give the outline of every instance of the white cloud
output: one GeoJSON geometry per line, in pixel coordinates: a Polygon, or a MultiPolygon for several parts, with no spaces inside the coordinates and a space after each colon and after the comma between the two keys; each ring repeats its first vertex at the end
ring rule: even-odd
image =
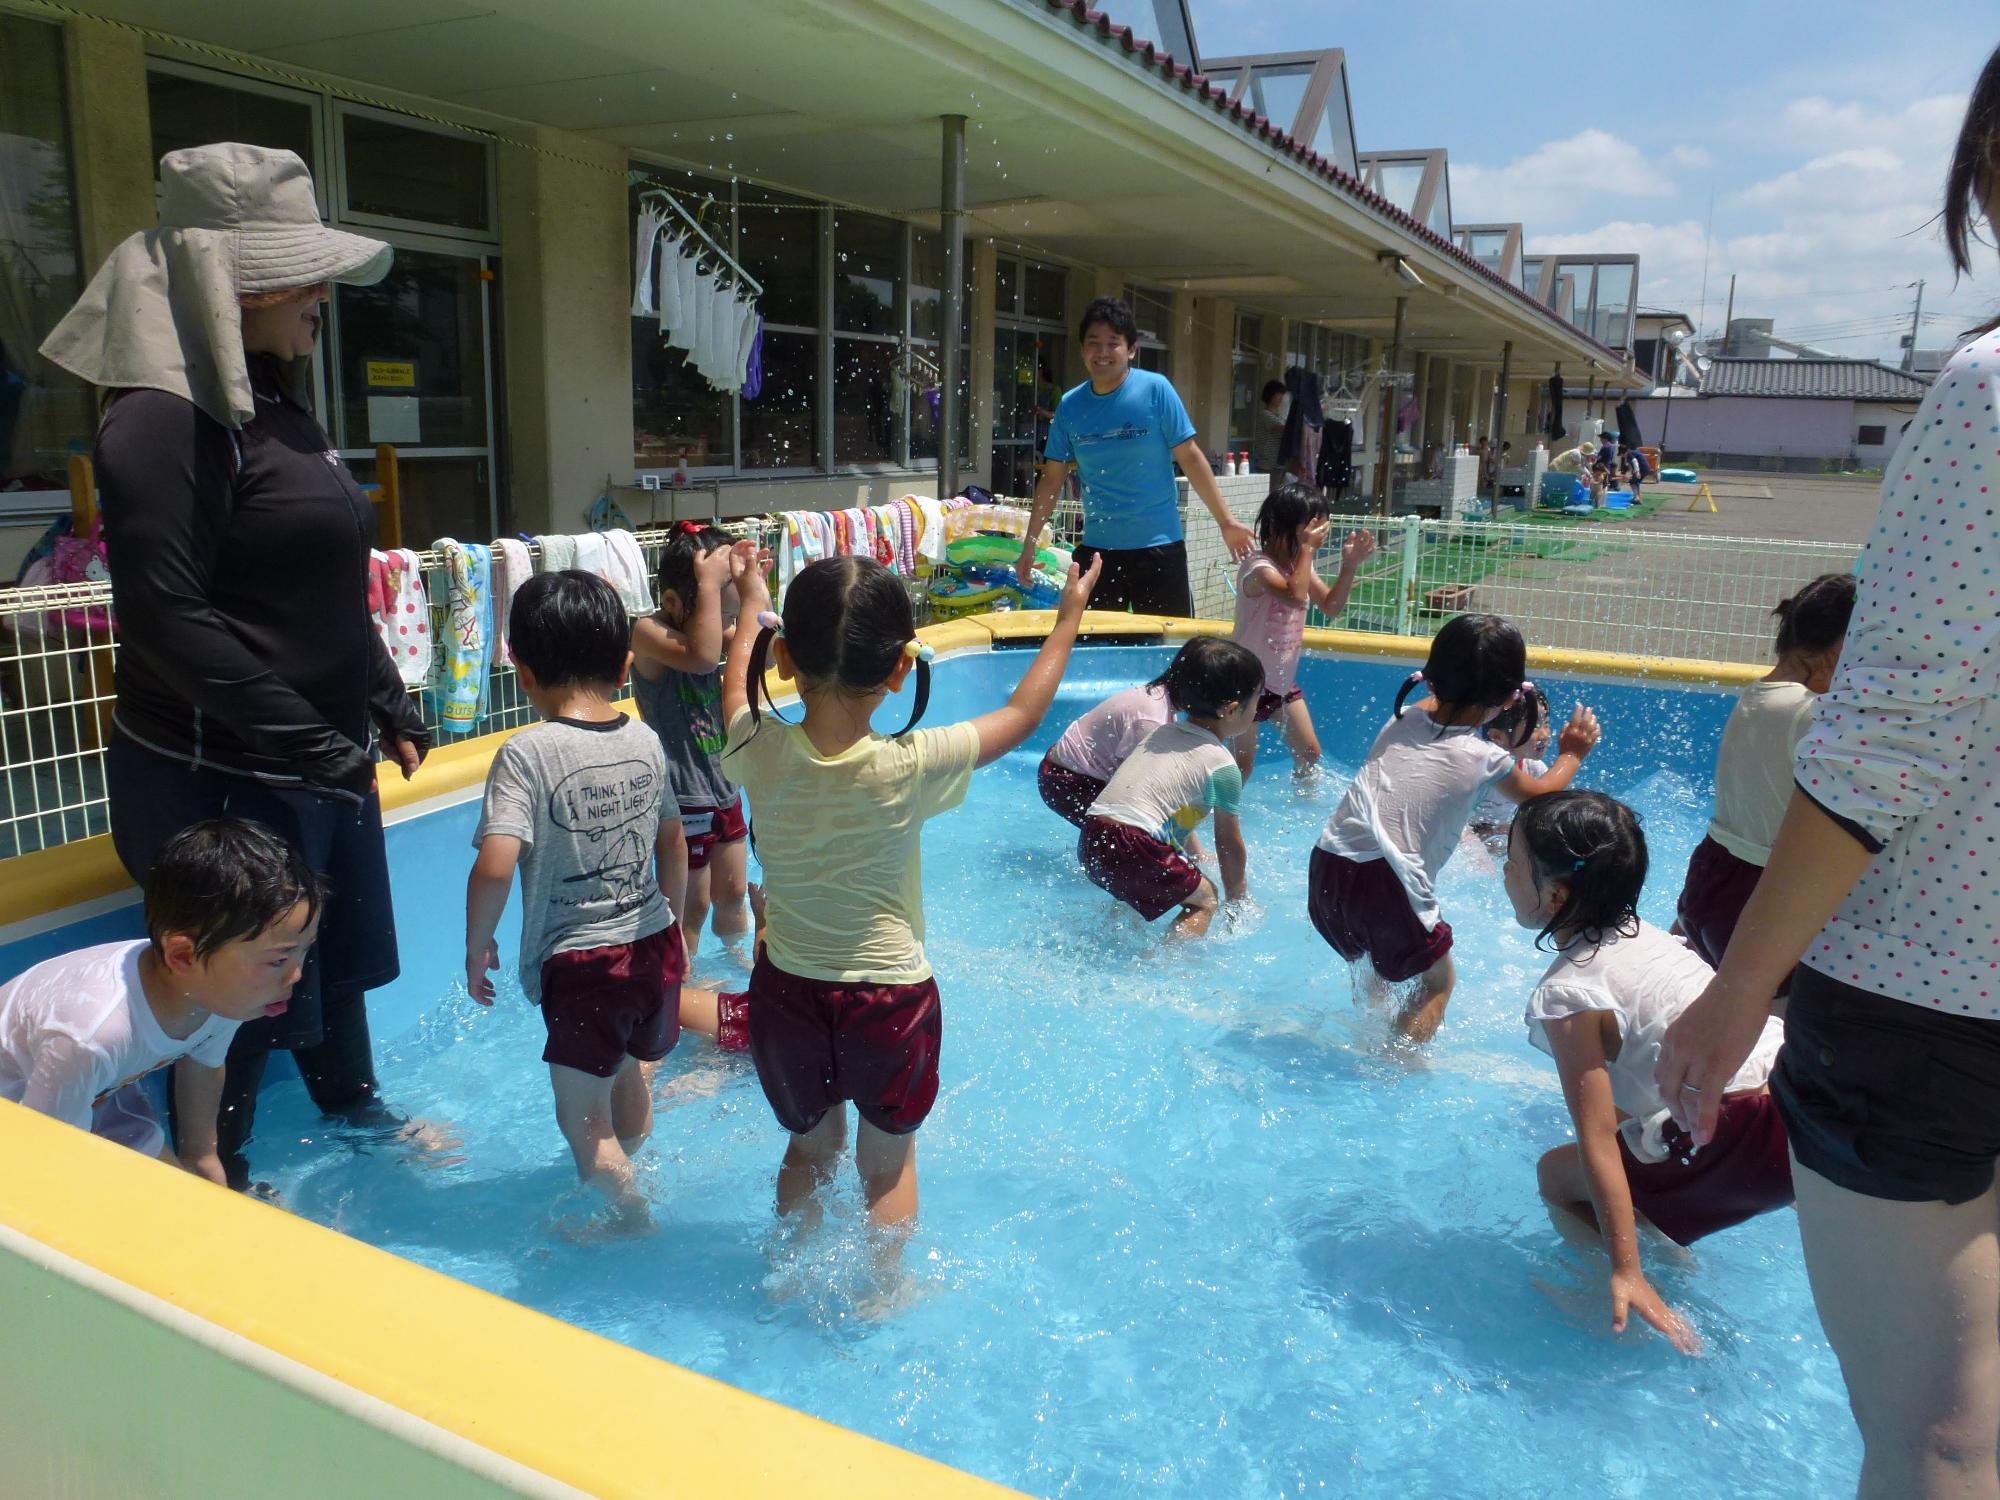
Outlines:
{"type": "Polygon", "coordinates": [[[1709,152],[1704,149],[1683,144],[1677,144],[1668,151],[1666,157],[1667,162],[1676,167],[1690,170],[1704,168],[1712,165],[1713,159],[1709,152]]]}
{"type": "Polygon", "coordinates": [[[1565,139],[1550,142],[1501,167],[1454,161],[1450,169],[1454,215],[1468,222],[1525,222],[1531,235],[1536,221],[1570,221],[1580,206],[1612,199],[1657,199],[1674,195],[1675,183],[1633,144],[1601,129],[1589,128],[1565,139]]]}

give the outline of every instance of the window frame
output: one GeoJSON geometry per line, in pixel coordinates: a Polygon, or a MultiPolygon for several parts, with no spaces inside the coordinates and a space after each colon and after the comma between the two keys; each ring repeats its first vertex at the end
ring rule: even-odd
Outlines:
{"type": "Polygon", "coordinates": [[[499,201],[497,177],[497,148],[490,136],[474,130],[446,126],[422,118],[330,97],[331,108],[326,112],[328,132],[339,184],[336,215],[341,223],[415,233],[430,237],[498,247],[499,241],[499,201]],[[350,178],[344,123],[350,117],[377,119],[415,132],[471,141],[483,148],[484,190],[489,226],[483,230],[355,210],[348,207],[350,178]]]}

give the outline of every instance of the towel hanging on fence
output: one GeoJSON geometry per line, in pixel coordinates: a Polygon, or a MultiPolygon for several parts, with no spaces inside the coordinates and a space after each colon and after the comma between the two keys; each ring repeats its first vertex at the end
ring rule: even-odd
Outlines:
{"type": "Polygon", "coordinates": [[[603,575],[618,592],[628,614],[640,616],[652,614],[657,607],[651,591],[647,568],[638,540],[628,529],[615,528],[601,533],[607,552],[607,563],[603,575]]]}
{"type": "Polygon", "coordinates": [[[461,543],[445,537],[434,545],[445,557],[447,598],[442,668],[434,690],[441,730],[449,734],[469,733],[485,716],[492,655],[491,553],[486,545],[461,543]]]}
{"type": "MultiPolygon", "coordinates": [[[[371,552],[371,579],[380,578],[381,595],[375,626],[405,687],[420,687],[428,681],[433,657],[428,600],[417,555],[407,548],[371,552]]],[[[376,602],[371,589],[371,606],[376,602]]]]}
{"type": "Polygon", "coordinates": [[[507,658],[510,652],[509,618],[514,595],[534,571],[526,546],[521,540],[509,538],[493,543],[493,585],[495,632],[499,659],[507,658]]]}
{"type": "Polygon", "coordinates": [[[538,572],[551,572],[576,568],[578,551],[577,538],[559,533],[536,536],[541,552],[538,572]]]}

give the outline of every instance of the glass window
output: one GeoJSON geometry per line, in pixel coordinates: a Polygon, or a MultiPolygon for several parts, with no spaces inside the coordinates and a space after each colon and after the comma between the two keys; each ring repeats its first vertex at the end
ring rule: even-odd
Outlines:
{"type": "Polygon", "coordinates": [[[1132,308],[1139,328],[1141,344],[1165,349],[1171,341],[1174,318],[1171,293],[1127,285],[1124,289],[1124,298],[1132,308]]]}
{"type": "Polygon", "coordinates": [[[1469,253],[1490,271],[1501,273],[1501,262],[1507,239],[1505,231],[1479,231],[1468,234],[1466,247],[1469,253]]]}
{"type": "Polygon", "coordinates": [[[1381,163],[1378,167],[1379,180],[1378,191],[1394,205],[1406,213],[1413,212],[1425,171],[1425,163],[1421,161],[1397,161],[1381,163]]]}
{"type": "Polygon", "coordinates": [[[1280,129],[1290,132],[1301,110],[1312,70],[1308,68],[1261,69],[1252,74],[1248,103],[1255,112],[1264,116],[1280,129]]]}
{"type": "Polygon", "coordinates": [[[740,184],[737,217],[739,259],[764,288],[761,311],[768,323],[812,330],[819,326],[818,268],[821,213],[819,206],[802,199],[740,184]]]}
{"type": "Polygon", "coordinates": [[[1022,311],[1027,317],[1062,323],[1066,321],[1067,313],[1066,273],[1059,268],[1032,263],[1024,265],[1022,284],[1022,311]]]}
{"type": "Polygon", "coordinates": [[[1636,267],[1628,262],[1606,262],[1597,268],[1593,335],[1612,348],[1627,348],[1631,342],[1632,308],[1636,267]]]}
{"type": "Polygon", "coordinates": [[[762,389],[757,400],[742,402],[742,467],[746,470],[815,469],[821,463],[814,406],[819,348],[818,334],[774,331],[767,325],[762,344],[762,389]]]}
{"type": "Polygon", "coordinates": [[[1152,41],[1157,47],[1171,53],[1178,61],[1192,63],[1196,56],[1191,23],[1183,0],[1094,0],[1094,8],[1108,15],[1114,25],[1131,27],[1136,40],[1152,41]]]}
{"type": "Polygon", "coordinates": [[[159,158],[171,151],[221,141],[238,142],[296,152],[314,174],[316,188],[321,186],[313,106],[309,101],[238,88],[169,72],[151,71],[146,79],[156,181],[159,158]]]}
{"type": "Polygon", "coordinates": [[[834,326],[840,331],[886,334],[900,334],[900,300],[904,227],[896,221],[842,212],[835,217],[834,326]]]}
{"type": "Polygon", "coordinates": [[[88,450],[95,424],[91,392],[83,383],[36,355],[37,347],[81,294],[80,255],[74,208],[72,151],[67,127],[62,34],[56,26],[0,12],[0,480],[19,480],[28,488],[63,489],[69,454],[88,450]]]}
{"type": "Polygon", "coordinates": [[[1227,94],[1232,94],[1241,78],[1243,71],[1239,68],[1232,67],[1212,70],[1204,70],[1204,76],[1211,85],[1227,94]]]}
{"type": "Polygon", "coordinates": [[[413,448],[483,447],[487,440],[482,283],[478,258],[399,248],[387,277],[372,286],[337,285],[333,291],[340,350],[339,380],[342,447],[362,448],[386,441],[413,448]]]}
{"type": "Polygon", "coordinates": [[[489,145],[475,139],[418,128],[379,116],[348,111],[341,116],[347,208],[354,213],[482,231],[492,226],[489,202],[489,145]]]}
{"type": "MultiPolygon", "coordinates": [[[[716,390],[689,362],[686,351],[669,345],[652,316],[632,319],[632,342],[635,468],[661,470],[726,470],[735,464],[735,403],[730,395],[716,390]]],[[[642,193],[650,189],[666,190],[691,211],[701,213],[703,225],[726,246],[731,239],[730,183],[652,166],[633,169],[629,191],[631,210],[636,219],[642,193]]]]}
{"type": "Polygon", "coordinates": [[[1350,173],[1355,172],[1357,165],[1343,68],[1329,92],[1324,114],[1318,124],[1312,144],[1314,149],[1350,173]]]}
{"type": "MultiPolygon", "coordinates": [[[[918,229],[912,235],[911,289],[911,335],[918,340],[935,341],[938,337],[941,315],[941,290],[944,277],[944,249],[941,237],[918,229]]],[[[972,296],[972,245],[968,240],[963,258],[964,282],[961,299],[960,343],[969,343],[972,296]]],[[[1004,290],[996,294],[997,310],[1003,315],[1012,311],[1011,292],[1004,290]]],[[[1005,278],[1005,267],[1014,264],[1003,260],[999,284],[1003,289],[1012,286],[1005,278]]]]}
{"type": "Polygon", "coordinates": [[[1439,187],[1426,222],[1432,232],[1447,240],[1451,239],[1452,229],[1448,174],[1442,172],[1439,187]]]}
{"type": "Polygon", "coordinates": [[[898,346],[889,342],[848,338],[836,338],[833,393],[834,466],[889,464],[897,460],[899,445],[897,433],[898,346]]]}
{"type": "Polygon", "coordinates": [[[1524,257],[1521,262],[1521,283],[1526,291],[1532,296],[1540,299],[1543,263],[1543,259],[1538,257],[1524,257]]]}

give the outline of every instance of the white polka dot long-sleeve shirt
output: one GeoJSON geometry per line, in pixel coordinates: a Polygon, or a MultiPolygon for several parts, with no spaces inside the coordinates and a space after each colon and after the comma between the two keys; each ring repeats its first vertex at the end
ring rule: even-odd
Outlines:
{"type": "Polygon", "coordinates": [[[1881,509],[1859,565],[1857,605],[1837,673],[1797,751],[1796,774],[1800,788],[1877,856],[1803,961],[1828,976],[1889,998],[1983,1018],[2000,1018],[2000,684],[1996,684],[1994,644],[2000,633],[2000,384],[2000,334],[1986,333],[1958,351],[1913,419],[1886,472],[1881,509]]]}

